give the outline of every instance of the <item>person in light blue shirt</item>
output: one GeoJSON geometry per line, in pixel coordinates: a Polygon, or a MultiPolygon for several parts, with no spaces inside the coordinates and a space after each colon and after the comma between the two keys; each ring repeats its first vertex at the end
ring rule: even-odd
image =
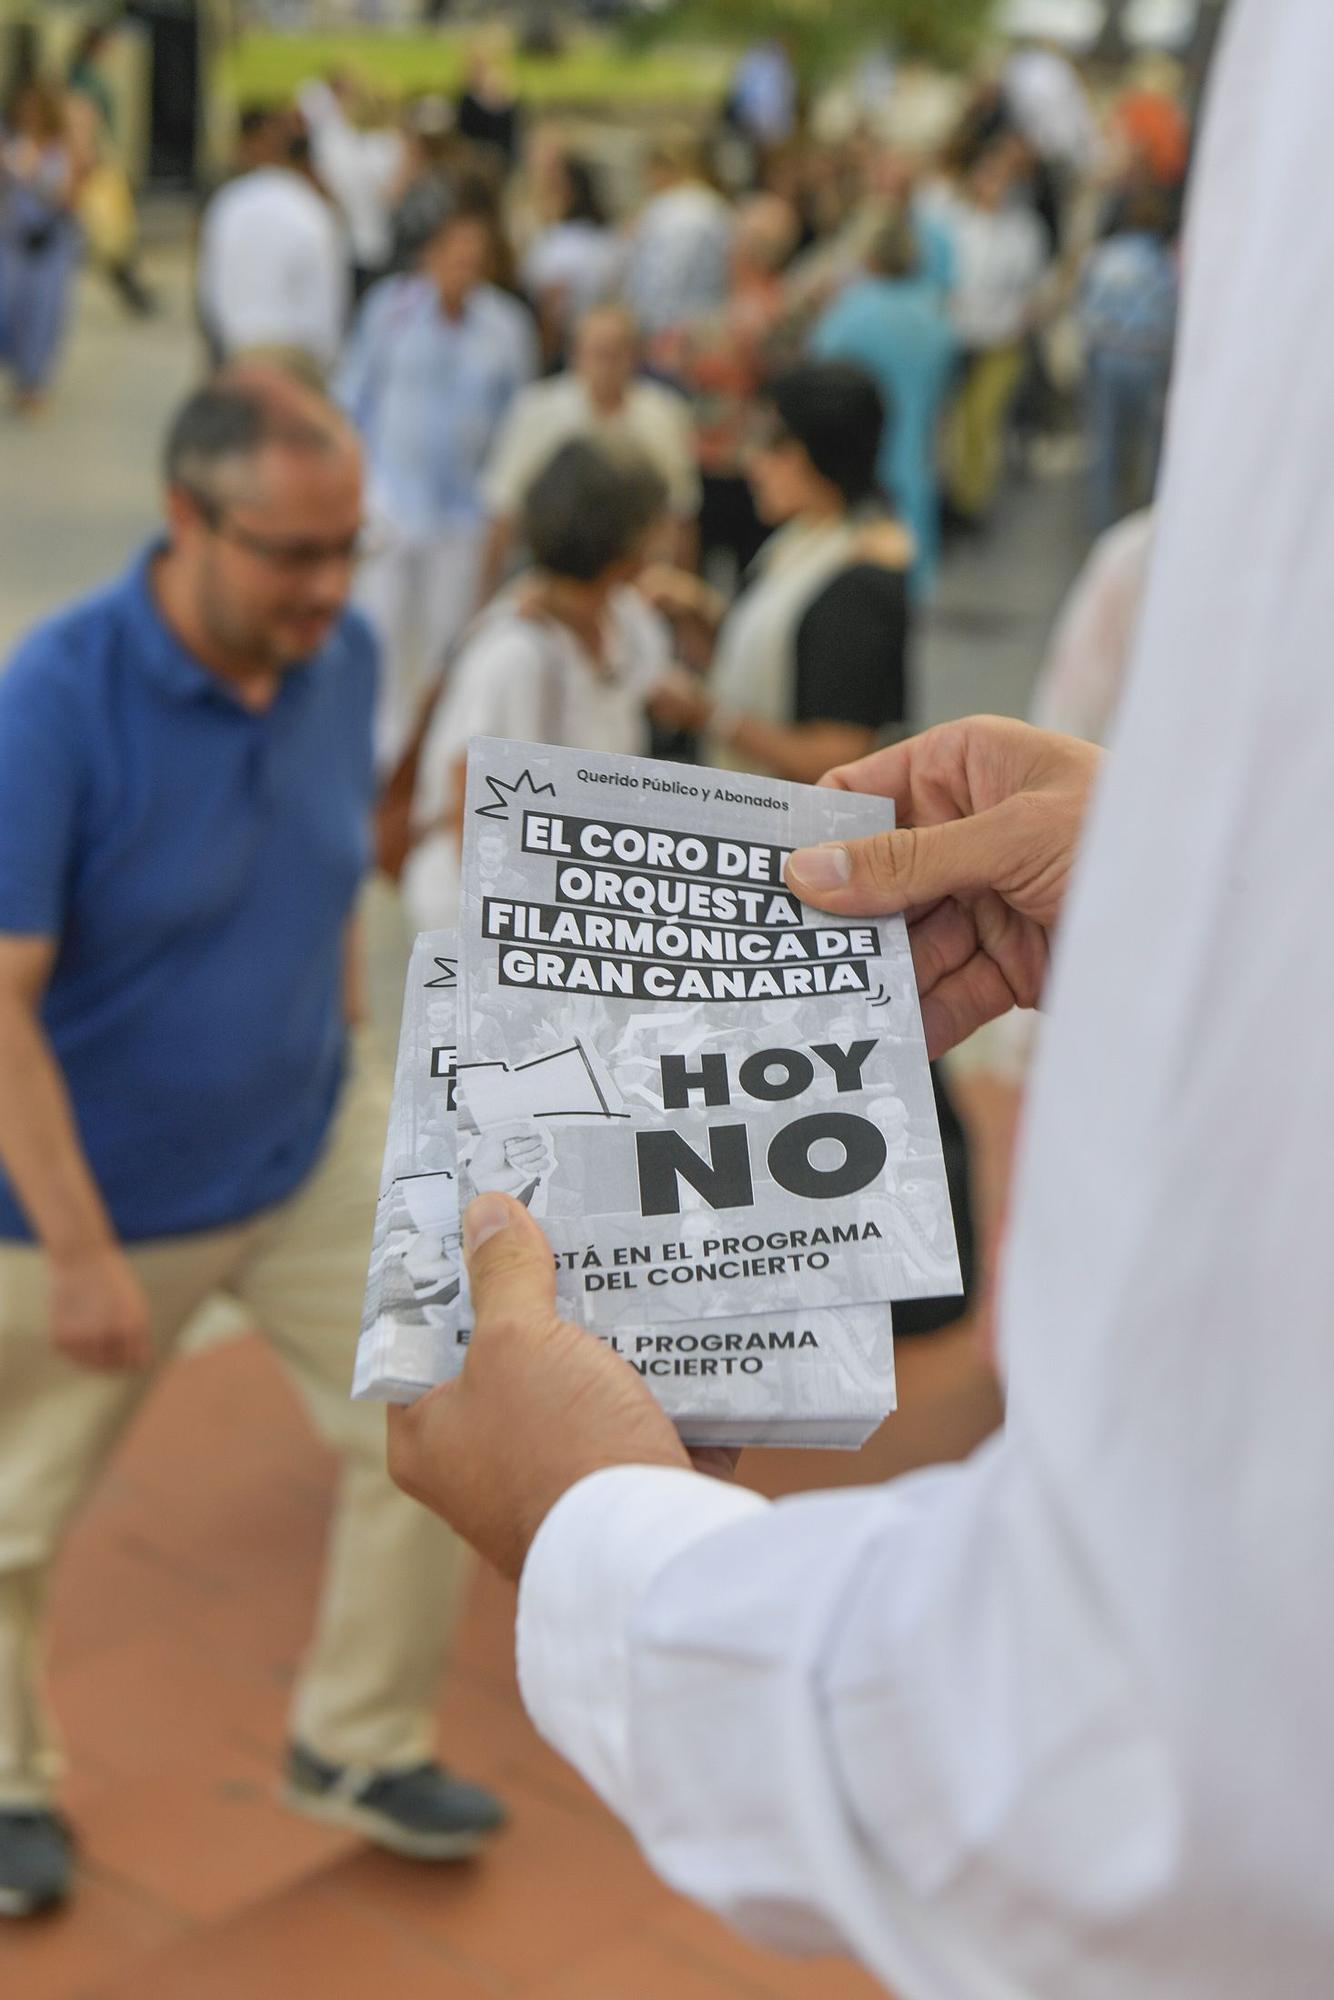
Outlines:
{"type": "Polygon", "coordinates": [[[377,547],[359,574],[355,595],[381,641],[384,666],[376,724],[376,756],[381,769],[391,768],[412,734],[427,686],[444,667],[451,647],[475,608],[486,523],[480,476],[511,402],[538,372],[538,346],[531,316],[518,302],[486,280],[495,245],[489,216],[461,207],[443,217],[413,273],[387,278],[368,292],[336,376],[335,395],[362,433],[367,458],[368,508],[377,547]]]}
{"type": "Polygon", "coordinates": [[[912,534],[916,550],[910,586],[919,598],[931,593],[939,557],[939,499],[936,471],[937,428],[956,359],[956,345],[938,285],[922,265],[920,248],[912,223],[903,215],[885,226],[872,246],[864,274],[837,297],[814,328],[810,348],[818,357],[854,361],[876,381],[888,413],[879,466],[881,485],[912,534]]]}
{"type": "Polygon", "coordinates": [[[1101,533],[1124,514],[1148,504],[1155,483],[1177,311],[1178,269],[1169,240],[1172,223],[1170,203],[1161,190],[1146,188],[1132,193],[1121,226],[1090,253],[1081,282],[1077,319],[1085,342],[1087,415],[1090,441],[1090,509],[1094,531],[1101,533]]]}
{"type": "Polygon", "coordinates": [[[738,125],[751,138],[762,146],[784,145],[792,138],[796,124],[798,91],[791,53],[781,38],[773,37],[752,44],[743,54],[735,69],[729,94],[729,106],[738,125]]]}

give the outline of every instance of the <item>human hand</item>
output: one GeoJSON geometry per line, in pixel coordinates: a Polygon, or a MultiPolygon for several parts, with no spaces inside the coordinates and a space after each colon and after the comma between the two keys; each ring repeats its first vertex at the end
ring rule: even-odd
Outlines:
{"type": "Polygon", "coordinates": [[[869,838],[799,850],[790,857],[785,873],[789,888],[814,906],[844,915],[907,914],[929,1055],[937,1057],[1013,1006],[1035,1006],[1048,968],[1050,949],[1101,754],[1095,746],[1006,718],[981,716],[943,725],[827,773],[821,784],[895,799],[899,830],[869,838]]]}
{"type": "Polygon", "coordinates": [[[548,1137],[534,1124],[530,1122],[508,1128],[496,1127],[481,1134],[469,1157],[467,1171],[473,1190],[479,1192],[492,1190],[515,1196],[551,1171],[553,1160],[548,1137]]]}
{"type": "Polygon", "coordinates": [[[457,1232],[452,1230],[448,1235],[422,1234],[414,1237],[403,1255],[403,1269],[412,1285],[414,1297],[419,1303],[442,1301],[451,1293],[457,1294],[462,1263],[457,1232]]]}
{"type": "Polygon", "coordinates": [[[592,1335],[557,1316],[554,1261],[541,1228],[521,1204],[490,1192],[472,1203],[464,1215],[464,1239],[473,1306],[473,1329],[462,1373],[410,1406],[389,1411],[389,1470],[398,1485],[445,1519],[505,1575],[517,1578],[536,1530],[560,1496],[586,1475],[614,1464],[686,1466],[692,1463],[672,1424],[629,1364],[592,1335]]]}
{"type": "Polygon", "coordinates": [[[695,618],[713,627],[719,623],[726,609],[725,600],[699,575],[667,563],[656,562],[645,565],[636,579],[635,589],[656,609],[669,619],[695,618]]]}
{"type": "Polygon", "coordinates": [[[50,1324],[52,1344],[69,1361],[88,1370],[133,1372],[148,1368],[154,1357],[149,1306],[143,1288],[123,1250],[115,1244],[85,1252],[52,1258],[50,1266],[50,1324]]]}
{"type": "Polygon", "coordinates": [[[647,694],[646,706],[651,717],[662,728],[698,732],[706,728],[714,712],[714,701],[694,675],[679,671],[668,674],[654,684],[647,694]]]}
{"type": "Polygon", "coordinates": [[[644,565],[635,581],[636,590],[654,607],[668,616],[685,614],[694,609],[698,597],[699,579],[668,562],[654,562],[644,565]]]}

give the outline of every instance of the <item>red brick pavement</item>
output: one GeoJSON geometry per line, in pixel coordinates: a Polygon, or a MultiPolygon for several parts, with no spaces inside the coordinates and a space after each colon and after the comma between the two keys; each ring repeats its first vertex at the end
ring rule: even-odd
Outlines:
{"type": "MultiPolygon", "coordinates": [[[[237,1340],[177,1367],[156,1395],[72,1539],[56,1589],[51,1677],[73,1764],[68,1800],[83,1850],[81,1894],[70,1912],[34,1925],[0,1925],[0,1993],[8,2000],[446,2000],[872,2000],[879,1988],[842,1962],[797,1965],[756,1951],[657,1883],[620,1827],[531,1729],[517,1701],[512,1658],[512,1592],[488,1572],[477,1573],[442,1709],[442,1745],[461,1769],[505,1795],[514,1820],[483,1861],[446,1868],[404,1864],[288,1814],[274,1798],[287,1698],[310,1620],[333,1469],[276,1366],[256,1341],[237,1340]]],[[[968,1449],[997,1419],[996,1397],[967,1326],[900,1352],[900,1412],[861,1455],[755,1454],[746,1470],[770,1493],[870,1478],[968,1449]]],[[[1004,1119],[974,1093],[982,1109],[984,1195],[989,1209],[1002,1172],[1004,1119]]]]}

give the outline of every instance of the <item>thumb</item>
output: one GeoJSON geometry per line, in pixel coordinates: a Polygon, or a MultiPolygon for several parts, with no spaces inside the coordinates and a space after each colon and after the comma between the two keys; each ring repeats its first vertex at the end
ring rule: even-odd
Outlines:
{"type": "Polygon", "coordinates": [[[463,1240],[476,1327],[506,1320],[520,1324],[550,1320],[555,1314],[555,1268],[551,1250],[540,1227],[521,1202],[493,1191],[477,1196],[463,1216],[463,1240]]]}
{"type": "Polygon", "coordinates": [[[848,842],[832,842],[793,851],[785,868],[785,883],[805,902],[836,913],[870,915],[894,913],[994,886],[1010,872],[1019,828],[1007,802],[980,814],[928,827],[902,829],[848,842]]]}

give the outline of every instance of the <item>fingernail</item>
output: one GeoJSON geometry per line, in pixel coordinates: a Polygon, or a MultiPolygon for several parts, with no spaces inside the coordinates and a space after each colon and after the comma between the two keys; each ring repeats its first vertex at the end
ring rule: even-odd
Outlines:
{"type": "Polygon", "coordinates": [[[508,1205],[503,1196],[483,1193],[468,1206],[463,1219],[463,1237],[465,1253],[471,1257],[484,1243],[510,1225],[511,1218],[508,1205]]]}
{"type": "Polygon", "coordinates": [[[851,879],[852,867],[850,854],[846,845],[841,843],[827,843],[795,851],[788,861],[788,876],[796,887],[820,891],[826,891],[846,886],[851,879]]]}

